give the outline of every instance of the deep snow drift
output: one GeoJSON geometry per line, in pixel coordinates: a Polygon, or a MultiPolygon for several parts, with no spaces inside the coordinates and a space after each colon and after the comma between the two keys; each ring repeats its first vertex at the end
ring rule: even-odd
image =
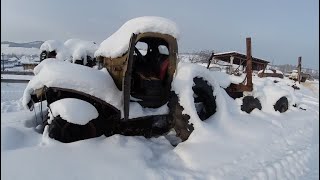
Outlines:
{"type": "Polygon", "coordinates": [[[173,147],[168,140],[174,134],[170,133],[164,137],[147,139],[143,137],[128,137],[116,135],[107,138],[103,136],[87,140],[66,144],[50,139],[46,133],[39,134],[36,126],[40,120],[40,107],[38,103],[35,108],[38,115],[36,119],[34,113],[22,108],[22,99],[23,91],[27,85],[15,85],[2,83],[1,90],[1,147],[2,155],[1,178],[6,179],[319,179],[319,81],[308,81],[299,85],[300,90],[294,90],[291,86],[294,82],[288,79],[253,77],[254,87],[253,95],[262,99],[262,110],[253,110],[251,114],[240,111],[241,99],[232,100],[220,86],[225,87],[233,80],[218,72],[212,72],[188,63],[180,63],[172,87],[179,93],[180,101],[185,110],[191,117],[190,121],[194,124],[195,129],[187,141],[173,147]],[[213,85],[217,103],[217,112],[205,122],[199,120],[192,105],[193,101],[191,88],[193,84],[190,79],[200,74],[213,85]],[[291,104],[287,112],[283,113],[275,112],[272,108],[272,104],[277,96],[287,95],[291,104]],[[295,103],[299,107],[292,107],[295,103]],[[306,110],[298,108],[303,106],[306,110]],[[274,80],[280,81],[274,84],[274,80]]]}

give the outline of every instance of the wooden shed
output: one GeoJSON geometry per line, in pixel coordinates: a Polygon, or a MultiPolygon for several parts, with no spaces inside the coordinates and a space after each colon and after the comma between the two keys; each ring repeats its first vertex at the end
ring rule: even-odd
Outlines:
{"type": "MultiPolygon", "coordinates": [[[[223,61],[231,64],[235,64],[239,65],[246,66],[247,56],[238,52],[232,51],[233,52],[228,52],[218,53],[214,54],[213,57],[214,59],[223,61]]],[[[253,70],[257,71],[262,70],[268,65],[269,61],[264,60],[259,58],[253,57],[252,58],[252,70],[253,70]]]]}

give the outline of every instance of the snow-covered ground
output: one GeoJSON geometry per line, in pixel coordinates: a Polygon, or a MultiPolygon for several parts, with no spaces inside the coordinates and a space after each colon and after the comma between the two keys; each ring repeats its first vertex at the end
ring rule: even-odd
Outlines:
{"type": "MultiPolygon", "coordinates": [[[[215,92],[219,94],[217,113],[205,122],[196,122],[194,131],[186,142],[181,143],[174,148],[167,139],[171,134],[163,137],[147,139],[143,137],[130,137],[115,135],[107,138],[103,136],[67,144],[61,143],[49,138],[47,134],[40,134],[35,126],[40,120],[39,114],[36,119],[34,112],[23,109],[21,97],[27,84],[19,84],[1,83],[1,178],[6,179],[119,179],[291,179],[301,179],[310,180],[319,178],[319,81],[308,81],[300,86],[300,90],[293,90],[288,84],[293,82],[287,79],[254,77],[255,95],[262,98],[264,103],[269,101],[265,94],[270,93],[270,97],[277,96],[272,92],[264,92],[273,86],[282,87],[288,91],[294,98],[290,99],[306,109],[306,111],[290,106],[288,112],[280,113],[263,107],[261,111],[256,109],[250,114],[240,111],[241,99],[233,100],[222,89],[215,92]],[[273,84],[273,80],[279,80],[277,84],[273,84]]],[[[224,79],[223,75],[215,72],[211,72],[216,79],[224,79]]],[[[40,105],[34,108],[40,115],[40,105]]],[[[217,82],[221,85],[227,82],[217,82]]]]}
{"type": "Polygon", "coordinates": [[[1,44],[1,53],[2,53],[6,55],[26,56],[31,56],[33,55],[38,56],[40,54],[40,50],[37,48],[33,48],[17,47],[9,47],[9,45],[7,44],[1,44]]]}

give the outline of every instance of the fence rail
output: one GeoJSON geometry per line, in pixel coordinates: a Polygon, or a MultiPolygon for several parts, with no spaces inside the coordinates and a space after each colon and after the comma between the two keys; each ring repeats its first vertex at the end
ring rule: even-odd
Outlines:
{"type": "Polygon", "coordinates": [[[23,79],[25,80],[21,79],[1,79],[1,83],[27,83],[31,80],[27,80],[23,79]]]}
{"type": "Polygon", "coordinates": [[[1,71],[1,74],[5,74],[20,75],[34,75],[34,73],[29,71],[1,71]]]}

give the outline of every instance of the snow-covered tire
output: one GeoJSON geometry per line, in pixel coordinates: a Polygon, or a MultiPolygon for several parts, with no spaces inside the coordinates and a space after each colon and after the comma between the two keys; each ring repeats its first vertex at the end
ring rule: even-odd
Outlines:
{"type": "Polygon", "coordinates": [[[282,113],[287,111],[289,106],[288,99],[284,96],[282,97],[275,103],[274,107],[275,111],[280,111],[278,112],[282,113]]]}
{"type": "Polygon", "coordinates": [[[57,117],[56,117],[52,120],[51,124],[48,124],[48,133],[49,137],[57,140],[63,142],[65,142],[64,138],[61,137],[61,133],[62,127],[68,122],[64,120],[59,116],[57,117]]]}
{"type": "Polygon", "coordinates": [[[249,113],[256,108],[260,110],[262,109],[261,103],[260,103],[259,99],[255,98],[252,96],[246,96],[243,98],[243,102],[241,106],[241,110],[246,112],[249,113]]]}
{"type": "Polygon", "coordinates": [[[97,131],[94,123],[90,122],[85,125],[79,125],[67,122],[67,121],[63,119],[59,116],[58,116],[53,119],[53,120],[51,124],[49,124],[49,137],[65,143],[73,142],[75,141],[82,140],[95,137],[97,136],[97,131]]]}
{"type": "MultiPolygon", "coordinates": [[[[216,112],[216,105],[215,96],[213,96],[213,88],[206,81],[201,78],[197,77],[193,79],[195,84],[192,89],[193,89],[195,95],[194,98],[195,105],[196,107],[196,103],[201,102],[203,105],[203,107],[199,112],[197,111],[199,118],[203,121],[207,119],[216,112]]],[[[173,128],[174,128],[176,132],[176,136],[181,137],[179,138],[183,141],[187,140],[190,135],[194,129],[193,124],[189,122],[190,117],[188,114],[184,114],[181,112],[185,109],[179,104],[179,100],[176,94],[173,92],[170,99],[168,106],[170,110],[170,116],[173,120],[173,128]]]]}
{"type": "Polygon", "coordinates": [[[209,83],[202,78],[195,77],[194,80],[195,85],[192,87],[194,94],[194,100],[195,106],[197,103],[201,103],[203,105],[200,107],[196,107],[197,112],[200,119],[203,121],[207,119],[216,112],[216,105],[215,96],[213,96],[213,87],[208,84],[209,83]]]}
{"type": "MultiPolygon", "coordinates": [[[[73,142],[75,141],[87,139],[95,137],[100,136],[106,132],[106,126],[103,122],[104,116],[98,113],[98,116],[90,118],[89,116],[85,118],[92,119],[89,121],[85,121],[87,120],[82,119],[82,123],[78,124],[72,123],[76,121],[70,121],[70,119],[65,119],[62,117],[69,117],[65,115],[61,116],[60,112],[56,109],[57,105],[53,103],[57,103],[60,101],[59,107],[63,106],[64,100],[74,100],[70,102],[72,103],[66,103],[69,105],[64,107],[62,112],[66,111],[68,112],[70,111],[69,107],[73,107],[76,99],[76,103],[82,102],[86,104],[80,108],[84,108],[92,106],[89,109],[98,111],[96,107],[91,103],[87,101],[81,99],[75,98],[63,98],[55,101],[50,101],[48,105],[52,119],[51,123],[46,124],[49,126],[48,131],[49,137],[65,143],[73,142]]],[[[70,112],[77,113],[74,109],[70,112]]]]}

